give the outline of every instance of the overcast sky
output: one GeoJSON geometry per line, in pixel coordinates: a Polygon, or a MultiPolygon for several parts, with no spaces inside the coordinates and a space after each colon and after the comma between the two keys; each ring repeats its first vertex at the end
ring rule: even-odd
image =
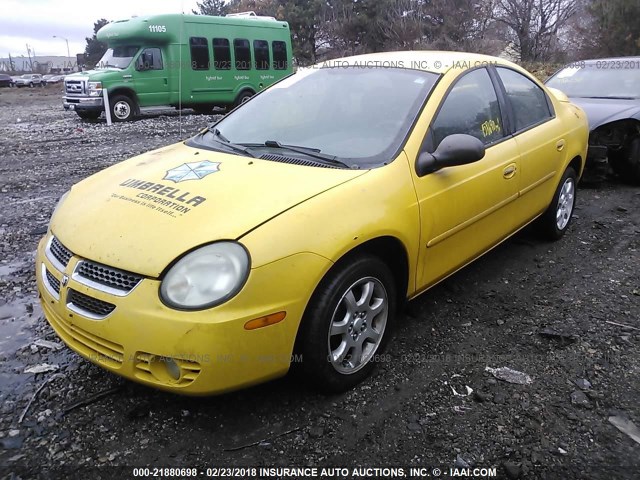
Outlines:
{"type": "Polygon", "coordinates": [[[83,52],[86,44],[85,37],[93,35],[93,23],[101,17],[111,21],[129,18],[135,15],[139,16],[160,13],[190,13],[196,6],[196,0],[49,0],[0,0],[0,57],[6,58],[9,53],[13,56],[27,55],[26,43],[35,51],[36,55],[67,55],[67,48],[64,39],[53,38],[54,34],[68,39],[71,57],[83,52]]]}

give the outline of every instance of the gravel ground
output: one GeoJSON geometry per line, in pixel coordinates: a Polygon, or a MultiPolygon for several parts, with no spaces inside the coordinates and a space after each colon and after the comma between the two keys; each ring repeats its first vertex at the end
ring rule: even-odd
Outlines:
{"type": "Polygon", "coordinates": [[[406,467],[433,466],[449,477],[464,468],[491,467],[505,478],[639,478],[640,444],[611,424],[614,419],[640,426],[640,190],[611,180],[597,189],[581,189],[575,219],[566,237],[556,244],[543,243],[526,230],[408,305],[385,358],[370,380],[345,395],[321,396],[289,378],[219,397],[190,398],[159,392],[123,380],[92,365],[61,346],[38,307],[33,269],[34,251],[59,196],[75,182],[122,159],[187,138],[215,117],[159,110],[136,122],[107,127],[105,122],[86,123],[61,108],[59,88],[0,90],[0,395],[0,478],[89,478],[86,468],[105,465],[90,478],[129,478],[132,469],[110,470],[105,466],[229,466],[406,467]],[[496,379],[485,367],[508,367],[530,375],[531,384],[515,384],[496,379]],[[42,373],[25,373],[26,369],[46,363],[59,369],[42,373]]]}

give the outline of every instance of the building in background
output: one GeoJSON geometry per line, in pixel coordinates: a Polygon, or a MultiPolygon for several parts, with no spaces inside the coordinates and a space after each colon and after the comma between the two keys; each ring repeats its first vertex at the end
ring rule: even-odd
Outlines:
{"type": "Polygon", "coordinates": [[[15,56],[0,58],[0,72],[17,73],[23,73],[30,72],[44,74],[63,74],[75,72],[79,71],[77,57],[57,56],[34,56],[30,57],[22,55],[20,56],[15,56]]]}

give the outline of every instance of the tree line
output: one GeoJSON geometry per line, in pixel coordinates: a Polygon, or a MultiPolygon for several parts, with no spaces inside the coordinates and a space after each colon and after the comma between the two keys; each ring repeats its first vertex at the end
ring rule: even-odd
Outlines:
{"type": "Polygon", "coordinates": [[[348,0],[204,0],[197,3],[196,14],[219,15],[248,11],[288,21],[291,29],[295,60],[303,65],[341,56],[389,50],[432,49],[467,51],[496,55],[506,54],[521,62],[562,62],[601,57],[640,55],[640,0],[348,0]]]}
{"type": "MultiPolygon", "coordinates": [[[[294,59],[298,65],[308,65],[327,59],[364,53],[395,50],[428,49],[463,51],[507,56],[525,64],[541,62],[561,63],[602,57],[640,55],[640,0],[334,0],[201,0],[193,14],[220,15],[249,11],[287,21],[291,30],[294,59]]],[[[107,46],[97,41],[95,33],[108,21],[100,18],[94,25],[94,35],[86,39],[86,64],[92,65],[99,61],[107,46]]]]}

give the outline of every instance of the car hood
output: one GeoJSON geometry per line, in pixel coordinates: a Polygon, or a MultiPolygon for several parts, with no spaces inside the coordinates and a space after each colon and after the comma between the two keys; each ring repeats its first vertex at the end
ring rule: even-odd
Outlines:
{"type": "Polygon", "coordinates": [[[171,262],[190,249],[219,239],[238,239],[249,231],[307,199],[366,173],[359,170],[322,168],[287,164],[194,148],[181,143],[141,155],[111,167],[90,177],[74,186],[52,217],[51,230],[65,246],[77,255],[105,264],[152,277],[158,277],[171,262]]]}
{"type": "Polygon", "coordinates": [[[608,99],[585,98],[579,97],[571,97],[571,101],[582,108],[586,113],[589,121],[590,131],[602,125],[615,121],[629,118],[640,115],[640,100],[608,99]]]}

